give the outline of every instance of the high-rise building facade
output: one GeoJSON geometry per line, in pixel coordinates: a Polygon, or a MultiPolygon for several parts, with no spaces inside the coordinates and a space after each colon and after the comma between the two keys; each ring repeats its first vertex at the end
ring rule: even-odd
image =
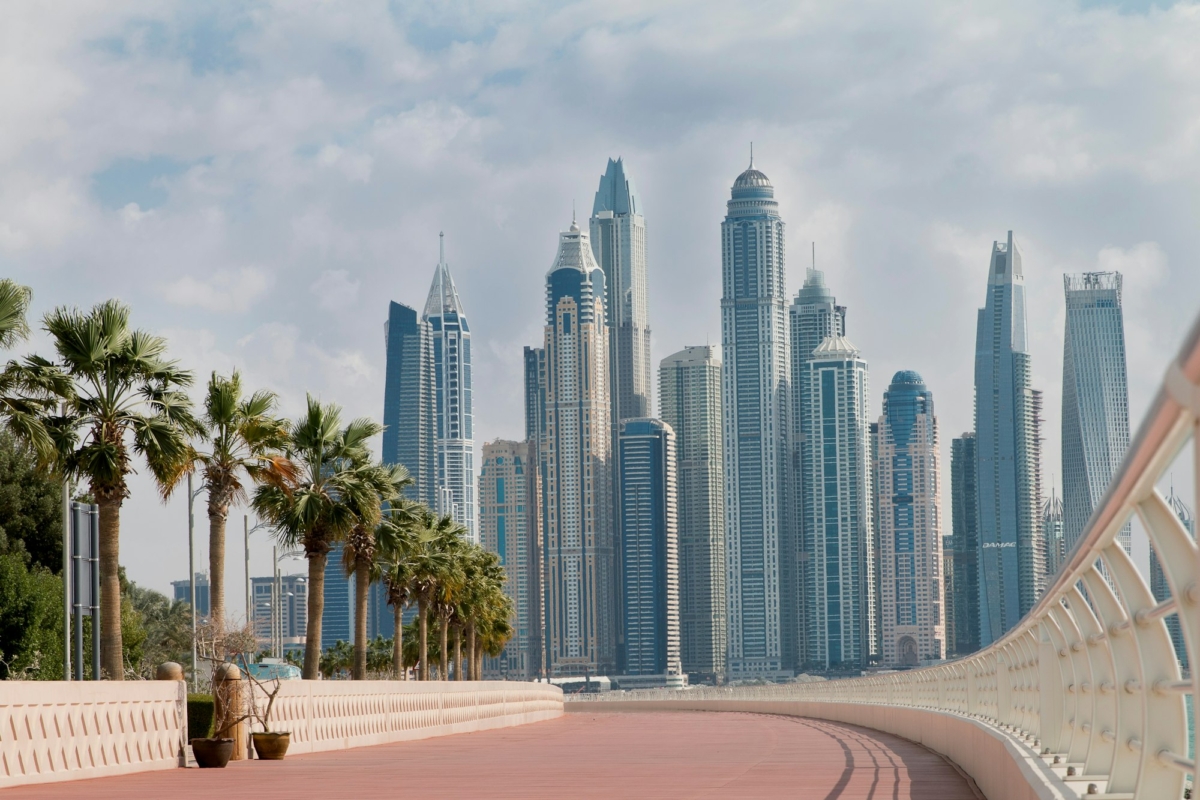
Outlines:
{"type": "Polygon", "coordinates": [[[324,577],[321,641],[322,650],[332,647],[339,641],[353,643],[354,637],[356,612],[355,595],[355,584],[353,578],[347,575],[343,554],[345,545],[341,542],[333,544],[327,555],[324,577]]]}
{"type": "Polygon", "coordinates": [[[444,239],[440,234],[440,255],[422,319],[429,327],[432,346],[433,378],[433,411],[435,422],[435,465],[437,486],[436,509],[439,514],[450,516],[466,528],[470,539],[477,542],[474,455],[471,336],[469,325],[444,255],[444,239]]]}
{"type": "Polygon", "coordinates": [[[1044,577],[1044,548],[1040,527],[1040,394],[1030,386],[1031,368],[1026,325],[1026,303],[1021,255],[1010,230],[1007,241],[993,243],[985,305],[978,313],[975,372],[975,416],[980,588],[980,645],[987,645],[999,638],[1033,608],[1041,593],[1044,577]]]}
{"type": "Polygon", "coordinates": [[[836,304],[836,298],[826,286],[823,272],[810,267],[807,272],[805,281],[789,308],[790,357],[789,434],[789,510],[786,514],[782,552],[781,593],[787,628],[796,630],[797,634],[787,640],[796,650],[791,660],[799,665],[805,662],[803,640],[805,607],[801,600],[803,593],[801,585],[803,525],[805,495],[802,484],[804,472],[802,444],[812,420],[803,411],[808,394],[806,365],[816,348],[829,336],[846,336],[846,308],[836,304]]]}
{"type": "Polygon", "coordinates": [[[437,508],[436,440],[432,333],[429,324],[420,317],[414,308],[391,301],[385,330],[386,356],[385,389],[381,454],[384,463],[404,465],[414,482],[406,491],[409,499],[437,508]]]}
{"type": "Polygon", "coordinates": [[[675,431],[678,501],[681,661],[690,682],[723,683],[727,674],[726,548],[725,534],[721,400],[721,362],[719,346],[691,346],[662,360],[659,371],[659,400],[662,419],[675,431]]]}
{"type": "Polygon", "coordinates": [[[809,416],[805,429],[812,432],[803,442],[804,488],[803,552],[803,599],[805,607],[805,668],[823,670],[859,669],[868,665],[876,635],[871,469],[871,453],[867,365],[856,348],[843,337],[827,337],[805,363],[808,397],[802,401],[803,413],[809,416]]]}
{"type": "Polygon", "coordinates": [[[541,646],[540,549],[535,522],[538,509],[531,491],[535,486],[536,452],[529,442],[497,440],[483,445],[479,485],[481,546],[499,556],[506,575],[505,591],[513,599],[515,607],[514,634],[500,657],[485,659],[484,670],[489,677],[529,680],[541,674],[541,646]]]}
{"type": "Polygon", "coordinates": [[[1042,505],[1041,512],[1043,539],[1045,543],[1045,564],[1046,574],[1045,585],[1051,585],[1064,563],[1068,551],[1064,534],[1064,509],[1063,502],[1052,488],[1050,496],[1042,505]]]}
{"type": "Polygon", "coordinates": [[[730,677],[736,679],[786,677],[794,673],[787,654],[794,651],[795,621],[785,617],[794,604],[781,597],[781,571],[786,564],[786,515],[788,511],[788,376],[789,360],[784,227],[769,179],[752,165],[735,179],[722,226],[722,296],[723,394],[727,567],[728,637],[730,677]]]}
{"type": "MultiPolygon", "coordinates": [[[[194,576],[196,596],[196,612],[198,617],[208,617],[210,613],[210,584],[207,572],[197,572],[194,576]]],[[[191,603],[191,581],[186,579],[179,581],[172,581],[174,600],[180,602],[191,603]]]]}
{"type": "Polygon", "coordinates": [[[547,661],[552,676],[608,674],[616,667],[617,591],[611,492],[612,473],[608,357],[608,327],[605,320],[605,277],[593,255],[588,235],[575,222],[561,235],[556,259],[547,276],[547,321],[544,340],[545,431],[540,446],[544,518],[547,661]]]}
{"type": "Polygon", "coordinates": [[[976,478],[976,440],[973,432],[967,432],[952,441],[951,454],[952,571],[947,572],[952,581],[947,587],[947,604],[952,607],[953,633],[949,638],[953,643],[952,656],[968,655],[980,649],[980,637],[978,517],[978,494],[976,478]]]}
{"type": "Polygon", "coordinates": [[[607,291],[606,307],[610,341],[609,355],[610,395],[614,432],[622,419],[648,417],[651,413],[651,370],[646,261],[646,229],[636,189],[626,174],[623,159],[609,160],[595,196],[592,214],[589,222],[591,247],[597,263],[605,275],[607,291]]]}
{"type": "MultiPolygon", "coordinates": [[[[1128,449],[1130,441],[1125,343],[1122,302],[1122,274],[1115,272],[1094,272],[1064,276],[1066,315],[1064,346],[1062,410],[1063,530],[1066,551],[1070,551],[1082,533],[1093,510],[1105,493],[1128,449]]],[[[1128,553],[1131,546],[1131,527],[1127,524],[1118,535],[1118,540],[1128,553]]]]}
{"type": "Polygon", "coordinates": [[[685,683],[680,658],[680,639],[675,435],[671,427],[657,418],[621,420],[618,444],[618,470],[623,488],[621,506],[622,614],[623,648],[621,671],[624,676],[656,676],[667,686],[680,686],[685,683]]]}
{"type": "Polygon", "coordinates": [[[302,651],[306,638],[307,612],[307,578],[304,574],[280,575],[277,582],[272,576],[256,577],[251,578],[253,604],[252,613],[252,624],[255,638],[260,648],[274,648],[273,640],[277,639],[284,651],[302,651]]]}
{"type": "Polygon", "coordinates": [[[883,398],[883,414],[878,422],[874,452],[878,467],[876,492],[879,551],[879,615],[881,628],[882,660],[883,666],[913,666],[945,657],[945,627],[942,573],[942,528],[940,518],[940,478],[938,433],[932,394],[916,371],[897,372],[883,398]]]}
{"type": "MultiPolygon", "coordinates": [[[[1161,602],[1171,597],[1170,587],[1158,556],[1151,544],[1150,559],[1150,587],[1155,600],[1161,602]]],[[[1190,667],[1189,659],[1178,614],[1169,614],[1165,620],[1181,670],[1186,674],[1190,667]]],[[[1196,534],[1195,520],[1192,510],[1176,495],[1173,486],[1166,500],[1169,506],[1179,519],[1189,534],[1194,538],[1196,534]]]]}

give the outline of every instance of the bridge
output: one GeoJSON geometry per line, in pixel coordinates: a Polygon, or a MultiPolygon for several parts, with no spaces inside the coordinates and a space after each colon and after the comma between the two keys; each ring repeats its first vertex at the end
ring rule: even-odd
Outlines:
{"type": "Polygon", "coordinates": [[[1196,674],[1183,674],[1166,622],[1177,618],[1189,664],[1200,656],[1200,551],[1156,485],[1180,458],[1187,455],[1194,489],[1200,472],[1200,319],[1173,361],[1121,467],[1060,574],[1031,613],[1000,640],[970,657],[921,669],[849,679],[784,685],[634,693],[569,699],[548,685],[491,683],[433,684],[290,682],[283,706],[301,754],[279,763],[236,763],[224,772],[176,769],[187,736],[175,685],[0,683],[0,787],[18,786],[22,797],[196,796],[237,792],[259,796],[393,796],[402,788],[428,797],[491,796],[505,797],[574,796],[894,798],[1101,798],[1181,798],[1195,766],[1189,747],[1187,703],[1196,694],[1196,674]],[[1148,535],[1165,573],[1170,595],[1158,601],[1115,537],[1135,516],[1148,535]],[[51,782],[94,777],[84,784],[51,782]]]}

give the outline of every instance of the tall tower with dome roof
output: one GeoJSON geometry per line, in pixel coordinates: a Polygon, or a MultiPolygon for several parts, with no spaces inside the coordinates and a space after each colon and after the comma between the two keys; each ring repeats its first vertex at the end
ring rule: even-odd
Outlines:
{"type": "Polygon", "coordinates": [[[750,166],[735,179],[721,228],[723,295],[721,303],[724,362],[722,378],[726,515],[729,675],[730,679],[779,678],[793,675],[796,622],[792,617],[795,595],[783,598],[780,584],[787,585],[786,572],[794,562],[785,528],[789,488],[787,443],[789,352],[784,230],[772,184],[764,173],[754,168],[752,155],[750,166]]]}

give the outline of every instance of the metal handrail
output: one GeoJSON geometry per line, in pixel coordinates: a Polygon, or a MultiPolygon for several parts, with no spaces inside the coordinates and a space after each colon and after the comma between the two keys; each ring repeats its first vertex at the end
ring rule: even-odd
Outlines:
{"type": "MultiPolygon", "coordinates": [[[[1197,694],[1200,669],[1183,676],[1165,620],[1173,614],[1179,618],[1189,664],[1196,665],[1200,652],[1200,550],[1156,486],[1186,445],[1192,443],[1195,500],[1200,497],[1200,324],[1198,318],[1168,372],[1118,471],[1060,572],[1033,610],[999,640],[970,656],[920,669],[855,678],[780,685],[690,690],[686,695],[697,699],[774,698],[912,707],[965,716],[1003,733],[1031,756],[1040,756],[1059,779],[1092,781],[1108,797],[1180,798],[1195,764],[1188,754],[1186,697],[1197,694]],[[1157,602],[1133,561],[1117,541],[1117,535],[1134,514],[1140,518],[1168,581],[1171,597],[1157,602]]],[[[620,700],[662,698],[662,693],[621,693],[620,700]]]]}

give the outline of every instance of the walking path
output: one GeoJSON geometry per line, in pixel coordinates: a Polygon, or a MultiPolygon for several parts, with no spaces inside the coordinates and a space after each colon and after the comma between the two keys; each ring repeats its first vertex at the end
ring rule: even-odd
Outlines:
{"type": "Polygon", "coordinates": [[[818,800],[960,800],[977,797],[961,774],[941,757],[907,740],[867,729],[815,720],[739,713],[576,713],[551,721],[492,731],[294,757],[281,762],[234,762],[225,770],[180,769],[0,791],[0,798],[71,798],[106,799],[203,798],[210,800],[297,798],[536,798],[679,798],[718,800],[785,797],[818,800]]]}

